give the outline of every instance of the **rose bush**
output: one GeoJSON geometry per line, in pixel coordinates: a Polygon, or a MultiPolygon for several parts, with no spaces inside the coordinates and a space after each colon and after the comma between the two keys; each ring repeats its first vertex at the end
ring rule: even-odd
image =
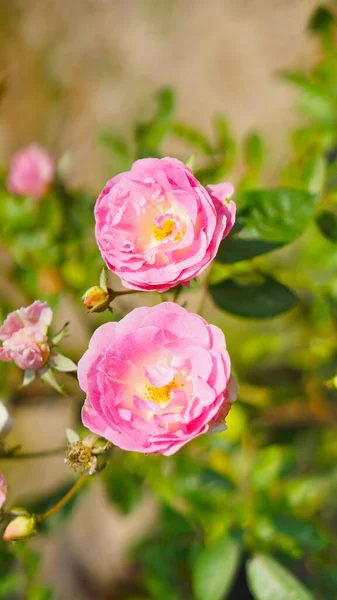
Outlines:
{"type": "Polygon", "coordinates": [[[14,154],[11,161],[9,174],[7,184],[9,191],[20,196],[30,196],[36,200],[40,200],[46,193],[55,175],[55,165],[54,160],[50,154],[43,148],[36,144],[32,144],[14,154]]]}
{"type": "MultiPolygon", "coordinates": [[[[201,185],[192,173],[191,169],[178,160],[171,158],[156,159],[150,158],[136,161],[129,172],[122,173],[110,179],[97,200],[95,209],[96,227],[96,239],[102,255],[108,267],[119,275],[125,287],[147,291],[154,290],[163,292],[179,284],[186,284],[201,273],[215,257],[220,243],[224,236],[228,234],[235,221],[235,203],[225,201],[233,192],[232,184],[223,184],[222,190],[227,194],[221,198],[201,185]]],[[[218,190],[220,186],[210,186],[218,190]]]]}
{"type": "Polygon", "coordinates": [[[123,449],[147,453],[172,454],[189,441],[214,426],[218,427],[220,418],[224,429],[224,421],[233,400],[234,389],[231,383],[231,367],[224,336],[220,329],[207,323],[204,319],[173,303],[167,302],[150,308],[146,307],[135,309],[119,322],[106,323],[97,329],[91,339],[89,348],[78,363],[79,384],[88,395],[81,415],[85,426],[123,449]]]}

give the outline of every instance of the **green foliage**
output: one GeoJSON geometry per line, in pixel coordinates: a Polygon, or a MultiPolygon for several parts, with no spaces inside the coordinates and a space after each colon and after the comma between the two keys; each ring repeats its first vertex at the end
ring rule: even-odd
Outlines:
{"type": "Polygon", "coordinates": [[[212,298],[217,305],[222,309],[235,315],[250,318],[271,318],[288,311],[296,305],[297,301],[296,295],[286,286],[269,276],[259,275],[254,274],[235,279],[227,279],[217,284],[208,286],[212,298]]]}
{"type": "Polygon", "coordinates": [[[253,171],[258,172],[262,166],[264,162],[265,158],[265,150],[262,138],[260,136],[258,133],[250,133],[245,140],[244,149],[245,159],[247,164],[253,171]]]}
{"type": "Polygon", "coordinates": [[[269,556],[260,555],[255,557],[248,561],[247,569],[250,588],[256,600],[315,600],[310,592],[290,573],[282,566],[269,556]]]}
{"type": "Polygon", "coordinates": [[[324,6],[319,6],[314,12],[310,20],[309,24],[309,28],[312,32],[317,33],[324,33],[330,30],[334,23],[335,19],[333,13],[324,6]]]}
{"type": "Polygon", "coordinates": [[[238,544],[234,541],[227,534],[201,551],[199,556],[194,565],[193,580],[193,586],[196,600],[220,600],[226,598],[231,588],[238,566],[240,556],[238,544]]]}
{"type": "Polygon", "coordinates": [[[132,511],[139,501],[141,493],[142,484],[142,480],[133,473],[128,473],[117,468],[111,467],[109,466],[104,473],[105,489],[108,496],[112,502],[122,513],[126,514],[132,511]]]}
{"type": "Polygon", "coordinates": [[[244,226],[240,233],[241,239],[248,239],[261,240],[277,244],[287,244],[293,241],[301,235],[309,224],[312,219],[315,208],[318,200],[316,196],[305,191],[300,190],[282,189],[273,189],[269,190],[253,190],[245,192],[240,199],[241,204],[244,208],[243,220],[244,226]]]}
{"type": "Polygon", "coordinates": [[[320,230],[325,237],[333,243],[337,243],[337,215],[327,210],[323,210],[318,214],[316,218],[316,222],[320,230]]]}

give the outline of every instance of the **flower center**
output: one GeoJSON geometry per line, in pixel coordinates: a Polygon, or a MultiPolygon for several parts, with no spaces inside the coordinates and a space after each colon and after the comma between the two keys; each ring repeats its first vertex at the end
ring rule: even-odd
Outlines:
{"type": "Polygon", "coordinates": [[[170,392],[175,389],[177,389],[178,385],[174,377],[173,380],[168,384],[164,386],[160,387],[156,387],[152,385],[145,385],[146,393],[146,399],[159,404],[166,404],[170,399],[170,392]]]}
{"type": "Polygon", "coordinates": [[[176,228],[176,224],[174,219],[172,218],[167,218],[167,219],[161,222],[160,227],[159,227],[155,224],[152,225],[152,228],[153,236],[157,241],[161,241],[173,233],[174,229],[176,228]]]}

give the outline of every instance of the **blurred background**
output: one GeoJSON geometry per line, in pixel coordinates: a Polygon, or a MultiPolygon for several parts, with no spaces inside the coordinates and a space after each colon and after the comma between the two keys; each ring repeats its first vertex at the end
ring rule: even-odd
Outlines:
{"type": "MultiPolygon", "coordinates": [[[[304,178],[306,158],[327,159],[337,142],[336,55],[307,26],[318,3],[314,0],[85,0],[0,0],[1,62],[0,164],[3,182],[0,235],[0,316],[37,298],[47,299],[55,311],[54,331],[70,320],[70,337],[63,342],[63,351],[77,360],[85,350],[92,330],[106,319],[120,317],[134,306],[158,301],[151,295],[116,301],[113,315],[87,315],[80,299],[85,289],[97,283],[102,263],[93,239],[93,202],[109,177],[128,167],[134,157],[167,153],[187,160],[193,152],[204,180],[231,179],[241,191],[259,186],[289,185],[322,192],[324,184],[304,178]],[[6,192],[6,176],[11,154],[34,141],[48,149],[58,162],[58,183],[36,216],[28,203],[19,205],[6,192]],[[325,60],[324,94],[279,72],[312,73],[325,60]],[[296,110],[300,93],[307,93],[305,118],[296,110]],[[222,150],[214,150],[220,129],[225,137],[222,150]],[[323,137],[322,121],[331,128],[323,137]],[[253,131],[255,150],[249,152],[253,131]]],[[[229,433],[193,444],[176,459],[153,460],[116,452],[105,476],[94,480],[64,520],[56,520],[45,534],[33,539],[27,550],[18,545],[3,552],[0,598],[38,600],[134,600],[196,598],[191,589],[193,566],[201,544],[231,529],[244,546],[230,598],[250,599],[242,564],[253,547],[275,554],[323,600],[337,598],[335,546],[337,508],[332,495],[337,488],[336,394],[323,386],[336,372],[336,246],[312,225],[305,237],[288,248],[254,260],[300,290],[301,307],[291,314],[262,322],[225,315],[206,298],[203,316],[223,327],[241,386],[240,399],[229,418],[229,433]],[[247,496],[255,495],[255,525],[247,527],[247,496]]],[[[31,451],[66,445],[65,427],[78,427],[82,398],[72,380],[64,378],[69,397],[59,397],[38,383],[18,393],[20,375],[15,367],[1,364],[0,395],[10,406],[16,421],[9,440],[31,451]]],[[[68,487],[75,476],[59,455],[49,459],[0,463],[9,484],[9,501],[36,507],[68,487]]],[[[201,291],[183,295],[190,310],[198,310],[201,291]]],[[[334,203],[336,164],[331,165],[329,199],[334,203]]],[[[219,266],[214,278],[223,279],[226,267],[219,266]]],[[[199,596],[197,600],[220,600],[223,596],[199,596]]],[[[111,276],[110,284],[118,290],[119,282],[111,276]]]]}
{"type": "Polygon", "coordinates": [[[312,64],[318,53],[317,44],[305,33],[309,17],[317,3],[313,0],[276,0],[271,3],[266,0],[212,0],[208,3],[179,0],[134,0],[73,0],[69,3],[61,0],[2,0],[2,73],[7,82],[7,90],[2,102],[0,159],[4,165],[13,151],[35,140],[46,146],[59,158],[66,152],[70,160],[69,174],[72,184],[88,188],[95,194],[111,174],[108,155],[96,141],[101,130],[111,129],[124,136],[130,135],[134,121],[148,117],[153,107],[153,94],[161,87],[174,87],[177,97],[177,118],[209,134],[214,114],[226,114],[236,135],[242,136],[254,127],[271,139],[267,167],[270,178],[289,150],[288,133],[296,122],[293,90],[281,83],[276,74],[279,70],[304,68],[312,64]]]}

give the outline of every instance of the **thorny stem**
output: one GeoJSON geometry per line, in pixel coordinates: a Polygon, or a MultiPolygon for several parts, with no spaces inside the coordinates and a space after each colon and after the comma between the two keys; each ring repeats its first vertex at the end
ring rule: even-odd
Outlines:
{"type": "Polygon", "coordinates": [[[34,459],[38,459],[64,453],[66,449],[63,447],[49,450],[35,452],[15,453],[10,454],[0,455],[0,460],[7,460],[34,459]]]}
{"type": "Polygon", "coordinates": [[[81,487],[83,487],[89,480],[90,476],[86,474],[82,474],[80,478],[76,482],[65,495],[57,503],[44,513],[36,516],[38,523],[44,522],[46,520],[58,511],[70,501],[74,497],[81,487]]]}

